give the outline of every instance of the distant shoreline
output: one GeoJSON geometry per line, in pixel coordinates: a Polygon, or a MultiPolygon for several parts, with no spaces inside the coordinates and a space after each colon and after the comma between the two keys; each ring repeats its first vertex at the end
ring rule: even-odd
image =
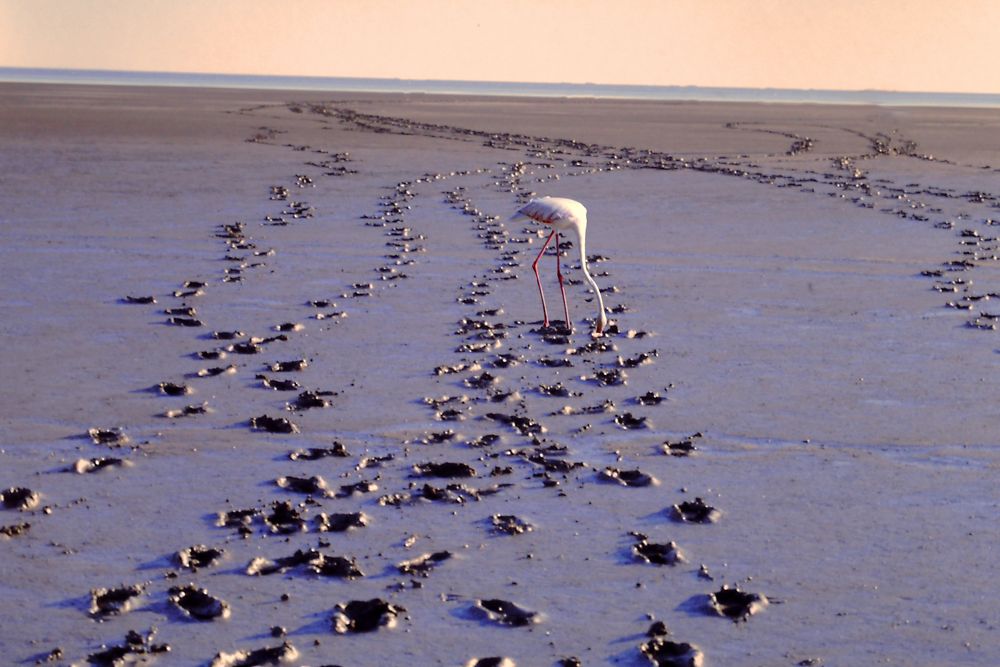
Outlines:
{"type": "Polygon", "coordinates": [[[848,91],[797,89],[764,89],[686,86],[658,86],[595,84],[462,81],[246,75],[25,68],[0,68],[0,82],[91,85],[187,87],[377,93],[399,93],[441,95],[469,95],[669,101],[787,103],[893,106],[925,106],[971,108],[1000,108],[1000,94],[875,91],[848,91]]]}

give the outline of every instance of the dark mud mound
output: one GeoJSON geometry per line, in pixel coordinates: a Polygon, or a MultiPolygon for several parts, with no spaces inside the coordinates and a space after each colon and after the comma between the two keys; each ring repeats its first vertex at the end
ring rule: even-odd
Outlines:
{"type": "Polygon", "coordinates": [[[202,404],[192,405],[187,405],[182,408],[169,410],[163,413],[163,416],[170,419],[174,419],[198,415],[206,414],[210,412],[207,402],[202,404]]]}
{"type": "Polygon", "coordinates": [[[498,599],[476,600],[474,608],[485,618],[498,624],[513,627],[523,627],[540,622],[540,615],[536,612],[525,609],[509,601],[498,599]]]}
{"type": "Polygon", "coordinates": [[[227,619],[230,614],[230,608],[228,603],[211,595],[204,589],[199,589],[192,585],[173,587],[168,590],[168,600],[186,617],[202,621],[210,621],[219,618],[227,619]]]}
{"type": "Polygon", "coordinates": [[[270,364],[268,367],[272,372],[295,372],[303,370],[309,365],[307,359],[297,359],[299,360],[281,361],[270,364]]]}
{"type": "Polygon", "coordinates": [[[648,406],[652,406],[659,405],[665,398],[656,392],[649,391],[645,394],[635,398],[635,400],[639,405],[648,406]]]}
{"type": "Polygon", "coordinates": [[[395,625],[398,614],[406,610],[401,607],[387,602],[379,598],[367,600],[357,600],[337,605],[331,620],[334,632],[340,634],[366,632],[371,632],[383,627],[390,628],[395,625]]]}
{"type": "Polygon", "coordinates": [[[196,318],[174,316],[167,319],[168,323],[172,325],[186,327],[201,327],[205,324],[200,320],[196,318]]]}
{"type": "Polygon", "coordinates": [[[313,461],[328,457],[349,457],[350,454],[346,447],[340,442],[334,442],[332,447],[326,448],[311,448],[304,450],[295,450],[289,454],[289,458],[294,461],[313,461]]]}
{"type": "Polygon", "coordinates": [[[124,614],[129,611],[137,598],[142,595],[146,585],[136,584],[128,586],[122,586],[115,588],[100,588],[91,590],[91,604],[88,612],[95,618],[102,618],[107,616],[124,614]]]}
{"type": "Polygon", "coordinates": [[[416,558],[399,563],[396,567],[401,574],[414,575],[425,577],[438,565],[451,558],[453,554],[448,551],[441,551],[437,552],[424,554],[416,558]]]}
{"type": "Polygon", "coordinates": [[[271,507],[271,512],[263,517],[264,521],[270,532],[277,534],[289,534],[306,530],[306,520],[302,513],[289,502],[285,501],[275,501],[271,507]]]}
{"type": "Polygon", "coordinates": [[[703,667],[703,654],[697,647],[689,643],[675,642],[663,637],[656,637],[640,646],[640,652],[648,660],[649,664],[655,667],[703,667]]]}
{"type": "Polygon", "coordinates": [[[742,591],[735,587],[723,586],[720,590],[708,596],[708,607],[712,612],[737,622],[748,620],[750,616],[758,612],[768,605],[769,601],[764,595],[742,591]]]}
{"type": "Polygon", "coordinates": [[[683,457],[688,456],[697,450],[695,441],[704,436],[700,433],[696,433],[677,441],[665,441],[662,446],[662,452],[670,456],[683,457]]]}
{"type": "Polygon", "coordinates": [[[327,397],[336,395],[336,392],[330,391],[304,391],[299,394],[295,401],[288,404],[287,409],[294,411],[300,411],[313,408],[322,408],[331,406],[331,402],[327,397]]]}
{"type": "Polygon", "coordinates": [[[637,469],[633,470],[622,470],[612,467],[607,467],[598,473],[599,478],[605,481],[614,482],[627,487],[644,487],[658,484],[658,481],[652,476],[637,469]]]}
{"type": "Polygon", "coordinates": [[[671,541],[666,543],[649,543],[647,536],[640,533],[632,533],[637,541],[632,547],[632,553],[638,560],[657,565],[675,565],[685,562],[685,558],[675,542],[671,541]]]}
{"type": "Polygon", "coordinates": [[[232,365],[224,367],[211,367],[198,370],[195,374],[196,377],[213,377],[226,374],[233,374],[237,372],[236,366],[232,365]]]}
{"type": "Polygon", "coordinates": [[[21,536],[26,534],[31,529],[31,524],[26,522],[22,523],[3,526],[0,526],[0,535],[10,538],[21,536]]]}
{"type": "Polygon", "coordinates": [[[305,477],[289,476],[277,478],[275,482],[278,487],[294,492],[325,497],[332,495],[328,488],[326,481],[320,476],[305,477]]]}
{"type": "Polygon", "coordinates": [[[535,435],[543,433],[545,429],[538,423],[526,416],[510,415],[502,413],[491,412],[484,415],[489,419],[510,425],[522,435],[527,436],[535,435]]]}
{"type": "Polygon", "coordinates": [[[181,567],[194,571],[200,568],[208,567],[216,563],[225,553],[223,549],[209,547],[200,543],[177,552],[174,556],[174,561],[181,567]]]}
{"type": "Polygon", "coordinates": [[[367,526],[369,522],[368,516],[361,512],[353,513],[335,513],[331,514],[321,513],[314,520],[316,530],[320,532],[344,532],[354,528],[361,528],[367,526]]]}
{"type": "Polygon", "coordinates": [[[298,651],[290,644],[286,642],[279,646],[262,648],[250,651],[244,650],[229,654],[220,652],[210,662],[209,667],[259,667],[267,665],[276,665],[295,662],[299,656],[298,651]]]}
{"type": "Polygon", "coordinates": [[[138,296],[128,295],[123,298],[121,302],[131,304],[156,304],[156,299],[152,296],[138,296]]]}
{"type": "Polygon", "coordinates": [[[88,430],[88,434],[94,443],[114,447],[121,446],[128,443],[129,439],[121,427],[107,428],[99,428],[95,427],[88,430]]]}
{"type": "Polygon", "coordinates": [[[672,506],[671,513],[676,520],[688,523],[700,523],[704,524],[717,522],[721,516],[721,512],[715,508],[706,504],[700,497],[696,497],[694,501],[686,501],[672,506]]]}
{"type": "Polygon", "coordinates": [[[157,654],[170,652],[170,647],[165,644],[154,644],[155,629],[151,629],[146,635],[142,635],[135,631],[128,631],[123,644],[112,646],[102,645],[101,650],[89,655],[86,659],[92,664],[101,667],[121,667],[134,664],[143,664],[157,654]]]}
{"type": "Polygon", "coordinates": [[[130,466],[130,462],[120,458],[110,457],[100,457],[89,459],[79,459],[69,469],[79,474],[93,473],[110,468],[120,468],[130,466]]]}
{"type": "Polygon", "coordinates": [[[35,508],[40,503],[40,494],[25,487],[12,487],[0,492],[0,501],[5,509],[29,510],[35,508]]]}
{"type": "Polygon", "coordinates": [[[157,387],[162,394],[170,396],[182,396],[191,393],[191,389],[186,385],[169,382],[162,382],[157,385],[157,387]]]}
{"type": "Polygon", "coordinates": [[[246,573],[253,576],[287,572],[293,569],[299,569],[307,573],[330,577],[351,579],[363,577],[364,573],[358,568],[355,559],[324,554],[315,549],[298,550],[291,556],[271,560],[263,557],[254,558],[247,566],[246,573]]]}
{"type": "Polygon", "coordinates": [[[475,468],[467,464],[458,462],[444,462],[442,463],[426,463],[414,465],[412,471],[415,476],[422,477],[451,478],[462,478],[475,477],[477,474],[475,468]]]}
{"type": "Polygon", "coordinates": [[[269,378],[263,375],[257,375],[256,378],[262,380],[264,387],[278,391],[294,391],[300,389],[301,387],[300,383],[294,380],[287,380],[283,379],[269,378]]]}
{"type": "Polygon", "coordinates": [[[465,665],[465,667],[516,667],[516,662],[509,658],[501,656],[493,656],[495,657],[477,658],[471,658],[465,665]]]}
{"type": "Polygon", "coordinates": [[[272,417],[265,414],[260,416],[251,418],[249,422],[252,429],[273,433],[288,434],[299,433],[299,427],[288,419],[283,417],[272,417]]]}
{"type": "Polygon", "coordinates": [[[647,418],[645,417],[636,416],[629,412],[617,416],[613,419],[617,425],[626,430],[634,430],[647,428],[648,424],[647,418]]]}

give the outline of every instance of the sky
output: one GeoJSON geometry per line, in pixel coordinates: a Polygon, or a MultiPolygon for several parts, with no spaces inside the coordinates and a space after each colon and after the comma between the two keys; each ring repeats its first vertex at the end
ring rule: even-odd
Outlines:
{"type": "Polygon", "coordinates": [[[385,78],[625,84],[1000,93],[1000,0],[189,0],[0,0],[0,67],[23,67],[385,78]]]}

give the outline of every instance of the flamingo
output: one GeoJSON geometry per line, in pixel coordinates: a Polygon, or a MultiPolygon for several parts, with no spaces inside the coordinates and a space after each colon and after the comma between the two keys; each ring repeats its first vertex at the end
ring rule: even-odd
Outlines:
{"type": "Polygon", "coordinates": [[[589,271],[585,248],[586,242],[587,211],[584,205],[577,201],[566,198],[545,196],[531,200],[516,213],[512,219],[531,219],[553,229],[532,265],[543,308],[544,327],[549,327],[549,318],[538,270],[538,264],[553,237],[556,239],[557,274],[563,301],[566,326],[572,330],[563,278],[560,267],[559,244],[559,232],[573,230],[577,237],[582,271],[597,297],[599,312],[596,322],[594,334],[601,335],[608,324],[602,297],[599,289],[589,271]]]}

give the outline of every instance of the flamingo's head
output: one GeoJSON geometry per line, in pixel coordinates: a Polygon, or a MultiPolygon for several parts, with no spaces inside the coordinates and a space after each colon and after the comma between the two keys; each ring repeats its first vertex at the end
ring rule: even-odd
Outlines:
{"type": "Polygon", "coordinates": [[[593,336],[596,337],[602,336],[604,332],[608,325],[608,320],[605,313],[602,308],[594,330],[593,336]]]}

